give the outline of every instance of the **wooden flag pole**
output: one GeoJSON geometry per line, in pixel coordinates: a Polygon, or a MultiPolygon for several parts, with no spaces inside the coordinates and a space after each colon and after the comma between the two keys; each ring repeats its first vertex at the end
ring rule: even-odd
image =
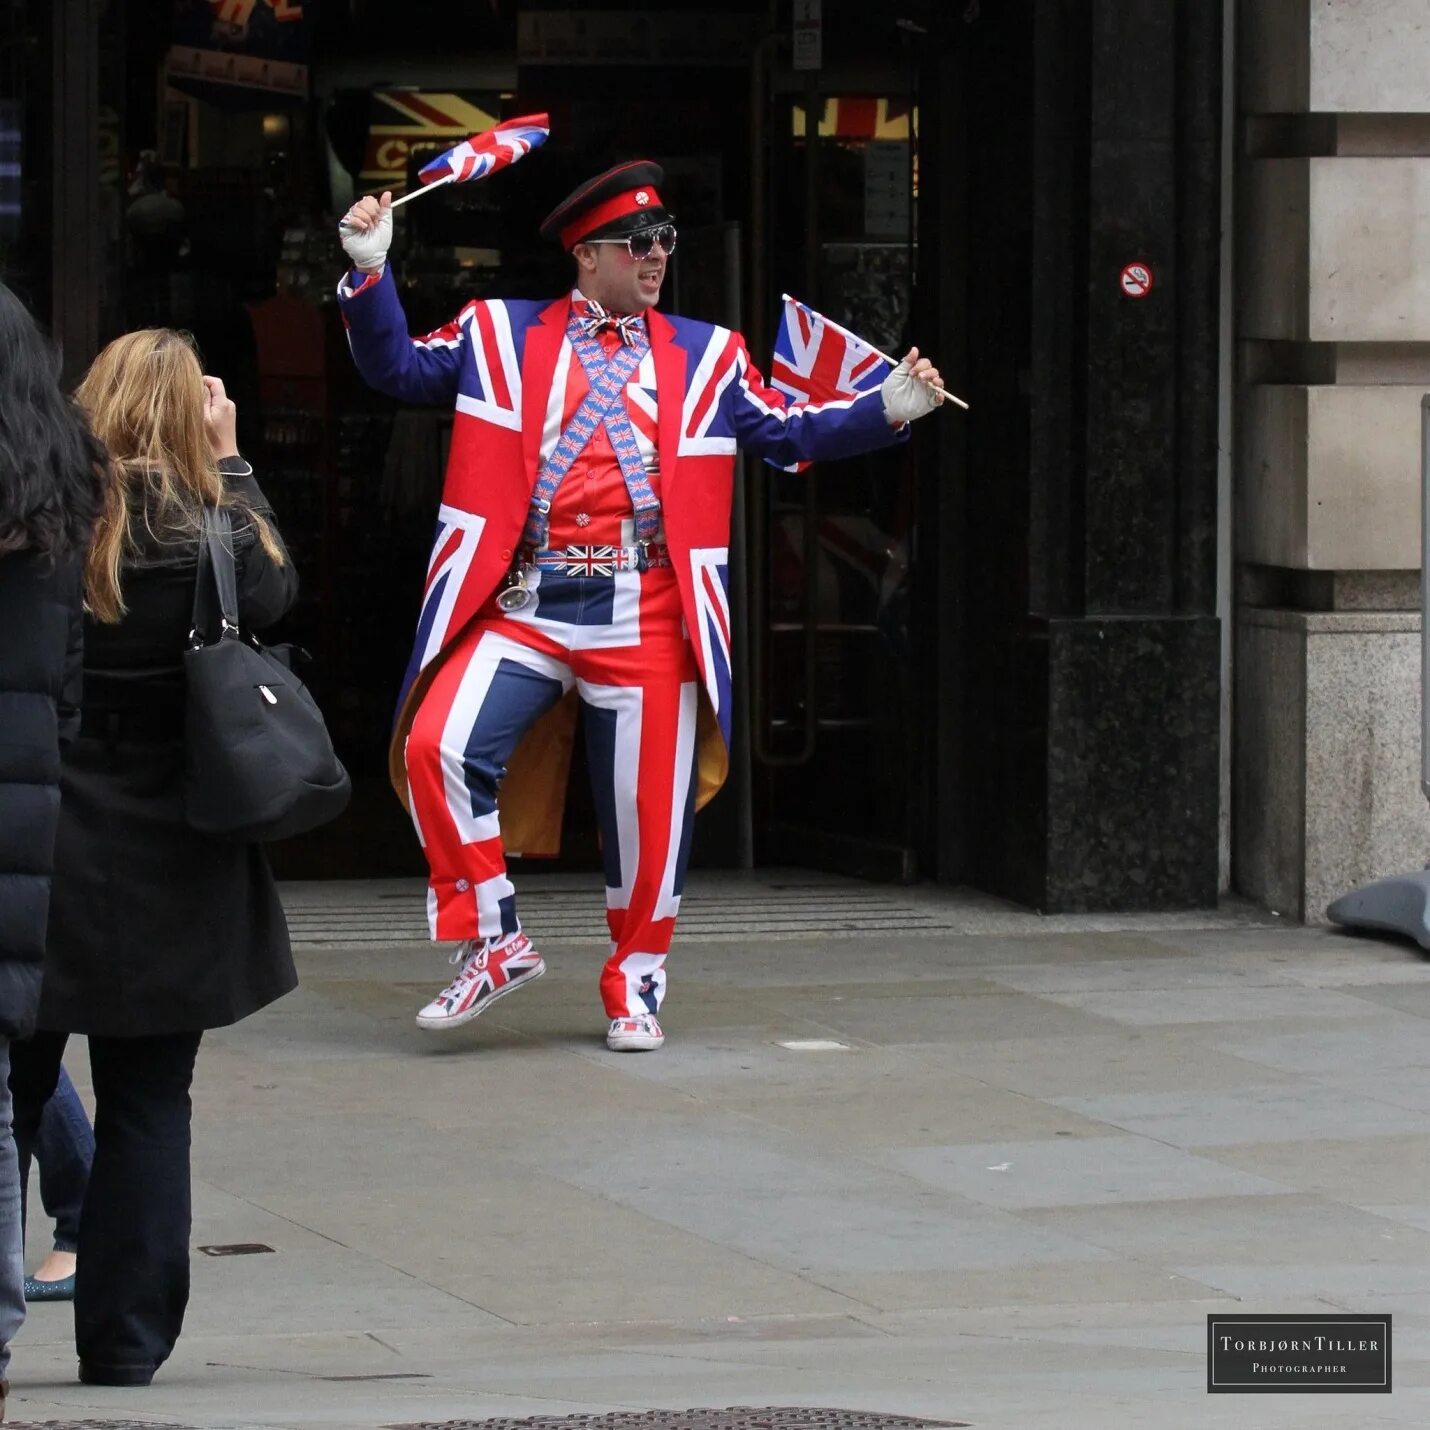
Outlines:
{"type": "MultiPolygon", "coordinates": [[[[829,327],[848,338],[868,348],[878,356],[895,368],[899,366],[899,361],[871,344],[832,319],[785,293],[781,295],[782,301],[793,302],[816,316],[829,327]]],[[[969,410],[969,404],[945,389],[935,388],[935,392],[942,395],[936,398],[936,402],[941,402],[944,397],[966,410],[969,410]]]]}
{"type": "Polygon", "coordinates": [[[416,198],[455,181],[457,175],[450,173],[449,174],[428,184],[419,187],[392,201],[390,207],[394,209],[416,198]]]}

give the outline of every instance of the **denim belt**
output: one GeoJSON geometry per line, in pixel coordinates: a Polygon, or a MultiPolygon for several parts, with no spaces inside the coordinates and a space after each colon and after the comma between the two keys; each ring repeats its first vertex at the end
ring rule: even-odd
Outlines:
{"type": "Polygon", "coordinates": [[[562,548],[523,553],[522,564],[544,571],[558,572],[571,576],[610,576],[622,571],[636,571],[671,565],[671,558],[667,546],[653,544],[649,546],[575,545],[562,548]]]}

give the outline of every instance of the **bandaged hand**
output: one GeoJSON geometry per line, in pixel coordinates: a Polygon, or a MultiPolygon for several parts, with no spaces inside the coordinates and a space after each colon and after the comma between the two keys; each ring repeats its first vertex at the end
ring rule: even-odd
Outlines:
{"type": "Polygon", "coordinates": [[[886,418],[891,425],[901,425],[926,415],[943,402],[943,379],[930,361],[919,357],[918,349],[914,347],[884,380],[881,391],[886,418]]]}
{"type": "Polygon", "coordinates": [[[380,273],[384,267],[392,236],[391,194],[385,191],[379,200],[370,196],[359,199],[339,223],[339,233],[342,246],[355,269],[368,273],[380,273]]]}

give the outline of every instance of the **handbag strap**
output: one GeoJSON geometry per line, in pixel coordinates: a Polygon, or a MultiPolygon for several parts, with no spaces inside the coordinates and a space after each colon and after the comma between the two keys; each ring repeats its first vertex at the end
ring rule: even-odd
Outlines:
{"type": "Polygon", "coordinates": [[[192,615],[191,642],[203,643],[211,637],[219,638],[239,630],[236,565],[232,545],[232,524],[228,507],[205,508],[203,512],[203,538],[200,543],[192,615]]]}

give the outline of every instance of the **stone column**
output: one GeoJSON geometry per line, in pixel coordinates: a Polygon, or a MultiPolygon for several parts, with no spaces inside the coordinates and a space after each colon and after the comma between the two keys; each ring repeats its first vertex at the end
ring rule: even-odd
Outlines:
{"type": "Polygon", "coordinates": [[[966,480],[964,721],[969,880],[1047,911],[1197,907],[1215,903],[1218,883],[1220,627],[1216,614],[1217,387],[1222,9],[1214,0],[1037,0],[947,11],[965,29],[969,229],[967,323],[972,338],[966,480]],[[1151,269],[1150,292],[1129,294],[1119,276],[1133,262],[1151,269]]]}
{"type": "Polygon", "coordinates": [[[1419,787],[1419,400],[1430,384],[1430,18],[1422,0],[1239,0],[1237,204],[1236,636],[1233,877],[1238,890],[1296,918],[1321,922],[1327,902],[1368,879],[1423,866],[1430,851],[1430,813],[1419,787]]]}

